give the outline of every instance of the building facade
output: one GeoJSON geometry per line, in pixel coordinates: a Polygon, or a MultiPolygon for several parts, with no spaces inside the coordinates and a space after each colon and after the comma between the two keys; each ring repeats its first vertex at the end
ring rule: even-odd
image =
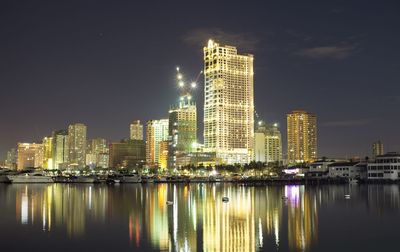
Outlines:
{"type": "Polygon", "coordinates": [[[7,168],[14,170],[17,169],[17,152],[15,148],[13,148],[8,151],[7,152],[5,162],[6,169],[7,168]]]}
{"type": "Polygon", "coordinates": [[[88,144],[89,148],[87,149],[86,160],[86,165],[87,165],[92,168],[107,168],[108,166],[109,160],[108,162],[109,151],[106,139],[100,138],[95,138],[90,141],[90,144],[88,144]]]}
{"type": "Polygon", "coordinates": [[[191,100],[191,95],[180,96],[180,101],[178,105],[171,108],[169,112],[169,135],[168,164],[169,168],[177,168],[181,165],[177,162],[177,158],[182,155],[186,155],[188,153],[192,151],[192,146],[196,143],[197,139],[197,110],[195,102],[191,100]]]}
{"type": "Polygon", "coordinates": [[[143,126],[140,121],[141,120],[134,120],[130,125],[130,139],[133,140],[143,140],[143,132],[144,134],[143,126]]]}
{"type": "Polygon", "coordinates": [[[287,114],[287,133],[288,163],[290,164],[307,162],[311,162],[317,159],[317,119],[316,115],[301,110],[297,110],[287,114]]]}
{"type": "Polygon", "coordinates": [[[163,119],[159,120],[151,120],[147,122],[146,127],[146,163],[150,166],[154,167],[159,165],[160,146],[160,142],[168,139],[168,119],[163,119]]]}
{"type": "Polygon", "coordinates": [[[376,158],[377,156],[384,155],[384,148],[383,143],[379,140],[375,142],[372,145],[372,154],[373,158],[376,158]]]}
{"type": "Polygon", "coordinates": [[[222,46],[210,40],[207,47],[204,47],[204,90],[205,94],[204,105],[204,139],[205,151],[210,152],[215,152],[217,159],[221,163],[231,164],[238,163],[248,163],[253,159],[254,137],[254,108],[253,55],[241,55],[237,53],[237,48],[230,46],[222,46]]]}
{"type": "Polygon", "coordinates": [[[53,161],[53,148],[52,143],[53,145],[53,140],[51,136],[49,137],[44,137],[42,141],[43,147],[43,163],[42,167],[45,169],[52,169],[54,168],[53,161]]]}
{"type": "Polygon", "coordinates": [[[68,138],[69,160],[69,166],[72,168],[77,168],[81,169],[85,167],[86,163],[86,141],[87,129],[86,125],[80,123],[76,123],[76,124],[69,125],[68,130],[68,138]]]}
{"type": "Polygon", "coordinates": [[[17,168],[18,170],[22,170],[28,168],[41,168],[43,164],[43,146],[42,144],[30,143],[18,143],[17,146],[17,157],[18,155],[17,164],[17,168]]]}
{"type": "Polygon", "coordinates": [[[278,123],[270,124],[265,124],[264,122],[260,121],[257,126],[255,133],[255,141],[254,153],[255,157],[254,160],[258,162],[273,163],[282,163],[282,145],[281,134],[278,127],[278,123]]]}
{"type": "Polygon", "coordinates": [[[389,153],[382,155],[376,157],[374,162],[370,163],[368,163],[368,179],[373,180],[399,180],[400,176],[400,153],[393,152],[389,152],[389,153]]]}
{"type": "Polygon", "coordinates": [[[144,140],[124,140],[120,142],[111,143],[109,146],[109,167],[116,169],[137,169],[142,167],[145,163],[146,159],[145,144],[144,140]]]}
{"type": "Polygon", "coordinates": [[[64,169],[67,167],[69,158],[68,136],[68,131],[66,130],[57,130],[59,131],[54,131],[52,134],[52,141],[53,141],[52,145],[53,151],[52,150],[53,158],[53,169],[64,169]]]}
{"type": "Polygon", "coordinates": [[[328,164],[329,170],[329,177],[334,178],[342,178],[359,179],[363,179],[367,178],[367,165],[366,163],[356,162],[336,162],[329,165],[328,164]]]}

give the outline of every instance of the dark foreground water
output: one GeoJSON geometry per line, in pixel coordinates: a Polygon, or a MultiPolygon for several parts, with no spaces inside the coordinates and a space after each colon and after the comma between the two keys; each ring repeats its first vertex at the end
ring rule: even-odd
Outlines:
{"type": "Polygon", "coordinates": [[[355,186],[341,185],[305,186],[274,186],[250,187],[228,184],[180,184],[118,185],[114,186],[57,184],[47,185],[14,185],[0,184],[0,251],[159,251],[358,251],[400,251],[400,191],[398,185],[371,185],[355,186]],[[223,196],[228,196],[230,201],[224,204],[221,200],[223,196]],[[345,199],[344,194],[351,194],[351,199],[345,199]],[[174,205],[168,206],[165,201],[173,201],[174,205]],[[289,199],[281,199],[285,194],[289,199]]]}

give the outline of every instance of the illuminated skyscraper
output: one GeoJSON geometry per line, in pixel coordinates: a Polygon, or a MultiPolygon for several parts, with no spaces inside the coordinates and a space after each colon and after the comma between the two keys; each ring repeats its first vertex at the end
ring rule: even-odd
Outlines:
{"type": "Polygon", "coordinates": [[[217,160],[221,160],[221,162],[230,164],[237,163],[248,163],[253,158],[254,138],[254,110],[253,55],[239,55],[236,48],[231,46],[222,46],[210,40],[207,47],[204,47],[204,65],[205,87],[204,114],[204,142],[206,151],[216,153],[217,160]]]}
{"type": "Polygon", "coordinates": [[[164,141],[168,139],[168,119],[162,119],[160,120],[151,120],[147,122],[146,131],[146,163],[151,166],[157,166],[159,162],[160,144],[161,141],[164,141]]]}
{"type": "Polygon", "coordinates": [[[159,168],[164,169],[168,168],[168,155],[169,141],[167,140],[163,141],[161,141],[159,145],[159,168]]]}
{"type": "Polygon", "coordinates": [[[68,143],[68,134],[67,130],[57,130],[59,131],[54,131],[52,134],[52,141],[53,141],[52,145],[53,151],[52,150],[53,158],[53,169],[59,169],[66,168],[68,161],[69,154],[68,143]]]}
{"type": "Polygon", "coordinates": [[[288,162],[293,164],[294,163],[311,162],[317,159],[317,120],[316,115],[307,112],[305,111],[297,110],[287,114],[287,130],[288,152],[288,162]]]}
{"type": "Polygon", "coordinates": [[[5,162],[5,166],[10,169],[16,169],[17,167],[17,152],[15,148],[11,148],[7,153],[5,162]]]}
{"type": "Polygon", "coordinates": [[[255,156],[255,161],[270,163],[275,162],[282,162],[282,147],[281,134],[278,127],[278,123],[271,124],[267,124],[262,121],[259,121],[255,133],[255,150],[254,148],[255,156]]]}
{"type": "Polygon", "coordinates": [[[168,162],[170,168],[176,168],[181,165],[177,162],[177,157],[188,153],[192,151],[192,146],[196,143],[197,139],[197,111],[195,102],[191,100],[191,95],[180,96],[180,101],[178,105],[171,108],[169,112],[169,137],[168,162]]]}
{"type": "Polygon", "coordinates": [[[84,124],[78,123],[70,125],[69,124],[68,131],[68,137],[69,159],[69,163],[71,167],[79,168],[83,168],[85,167],[86,159],[86,138],[87,128],[84,124]]]}
{"type": "Polygon", "coordinates": [[[380,155],[384,155],[384,148],[383,143],[379,140],[375,142],[374,142],[372,146],[372,152],[373,158],[375,158],[380,155]]]}
{"type": "Polygon", "coordinates": [[[17,162],[17,166],[18,170],[21,170],[27,168],[37,168],[42,167],[43,161],[43,146],[42,144],[30,143],[18,143],[17,152],[18,158],[17,162]]]}
{"type": "Polygon", "coordinates": [[[87,145],[91,147],[87,149],[86,160],[86,165],[88,165],[92,167],[93,168],[97,167],[106,168],[108,167],[109,159],[108,161],[109,151],[106,139],[100,138],[96,138],[91,140],[89,145],[87,145]]]}
{"type": "Polygon", "coordinates": [[[43,144],[43,166],[41,166],[45,169],[53,169],[53,148],[52,146],[53,142],[52,137],[44,137],[42,142],[43,144]]]}
{"type": "Polygon", "coordinates": [[[135,120],[137,121],[133,121],[130,125],[130,139],[133,140],[143,140],[143,126],[140,122],[140,120],[135,120]]]}

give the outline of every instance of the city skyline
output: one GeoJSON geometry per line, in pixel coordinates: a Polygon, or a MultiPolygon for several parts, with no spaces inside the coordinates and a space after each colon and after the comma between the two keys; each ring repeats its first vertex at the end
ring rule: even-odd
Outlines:
{"type": "MultiPolygon", "coordinates": [[[[9,23],[12,18],[19,17],[10,27],[0,26],[8,38],[1,42],[0,52],[5,56],[0,68],[4,73],[0,79],[5,89],[0,96],[0,112],[4,115],[0,127],[0,158],[4,158],[8,150],[16,147],[16,142],[38,142],[54,130],[61,129],[73,122],[81,122],[88,126],[88,138],[102,137],[110,141],[129,137],[129,122],[138,119],[144,121],[167,116],[169,104],[176,102],[174,67],[180,65],[193,75],[202,69],[202,48],[210,37],[224,45],[228,44],[255,55],[255,110],[265,122],[278,122],[281,128],[285,128],[285,114],[295,109],[303,109],[315,113],[319,119],[318,156],[334,156],[371,155],[371,143],[381,139],[387,152],[400,150],[399,138],[395,135],[400,122],[392,116],[399,101],[397,95],[399,87],[395,85],[399,80],[396,74],[399,50],[395,46],[399,40],[398,35],[390,33],[395,30],[397,5],[386,4],[377,9],[372,5],[364,4],[366,11],[359,13],[355,3],[325,5],[322,9],[318,4],[308,9],[295,4],[300,10],[299,17],[310,16],[310,20],[295,24],[295,18],[284,20],[280,24],[261,26],[254,23],[278,20],[272,12],[283,7],[278,4],[268,6],[257,4],[249,9],[255,14],[242,25],[230,19],[231,25],[217,19],[217,12],[210,13],[210,21],[184,24],[179,28],[173,29],[168,36],[153,24],[148,24],[156,30],[144,33],[144,39],[136,41],[136,33],[143,30],[135,25],[132,33],[126,33],[127,26],[112,15],[99,25],[85,20],[83,16],[88,15],[95,20],[102,20],[109,6],[102,1],[91,7],[103,10],[102,14],[91,14],[88,4],[70,3],[60,6],[48,5],[44,7],[39,4],[31,6],[26,3],[5,5],[4,23],[9,23]],[[305,28],[322,14],[326,16],[321,26],[332,21],[346,21],[348,29],[339,23],[329,28],[305,28]],[[138,47],[148,42],[153,49],[141,64],[135,63],[137,56],[142,57],[138,47]],[[62,25],[60,29],[53,26],[62,24],[62,15],[73,14],[77,19],[76,23],[62,25]],[[80,90],[71,102],[67,97],[75,94],[70,90],[80,90]],[[245,25],[255,25],[251,32],[243,28],[245,25]],[[161,42],[156,39],[160,36],[166,37],[166,41],[161,42]],[[155,45],[164,45],[163,49],[156,49],[155,45]],[[372,27],[368,33],[364,31],[367,26],[372,27]],[[31,46],[25,47],[25,40],[30,42],[31,46]],[[29,22],[29,29],[21,27],[29,22]],[[25,109],[28,101],[31,108],[25,109]],[[366,23],[358,22],[354,16],[366,23]],[[153,65],[156,58],[161,60],[153,65]],[[156,88],[157,92],[147,92],[156,88]]],[[[143,16],[134,17],[120,7],[111,6],[110,13],[119,13],[122,20],[132,21],[143,16]]],[[[197,104],[203,104],[202,82],[201,87],[194,95],[197,104]]],[[[156,10],[168,23],[173,21],[160,11],[156,10]]],[[[197,135],[202,142],[202,125],[197,135]]],[[[240,6],[233,3],[231,9],[238,10],[240,6]]],[[[295,11],[288,9],[285,18],[295,11]]],[[[286,131],[282,131],[285,144],[286,131]]],[[[134,6],[124,6],[128,11],[134,6]]],[[[200,107],[197,115],[203,115],[200,107]]],[[[141,6],[148,11],[150,6],[141,6]]],[[[173,3],[167,10],[175,8],[173,3]]]]}

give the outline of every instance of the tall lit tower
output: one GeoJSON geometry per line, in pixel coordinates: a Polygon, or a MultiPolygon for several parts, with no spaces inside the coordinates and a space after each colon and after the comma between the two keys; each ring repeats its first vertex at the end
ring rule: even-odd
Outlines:
{"type": "Polygon", "coordinates": [[[68,142],[68,131],[66,130],[56,130],[58,131],[53,131],[52,136],[52,141],[53,141],[52,145],[53,151],[52,150],[53,158],[52,156],[53,162],[53,169],[62,169],[67,167],[69,155],[68,142]]]}
{"type": "Polygon", "coordinates": [[[83,168],[85,167],[86,159],[86,137],[87,129],[86,125],[80,123],[76,123],[76,124],[69,125],[68,130],[68,140],[69,158],[69,162],[72,167],[79,168],[83,168]]]}
{"type": "Polygon", "coordinates": [[[53,146],[52,148],[53,141],[52,137],[44,137],[42,141],[43,147],[43,166],[41,166],[45,169],[54,169],[53,164],[53,146]]]}
{"type": "Polygon", "coordinates": [[[292,164],[294,163],[311,162],[317,159],[317,120],[316,115],[300,110],[296,110],[287,114],[287,128],[288,158],[288,162],[292,164]]]}
{"type": "Polygon", "coordinates": [[[133,140],[143,140],[143,126],[140,121],[141,120],[135,120],[137,121],[133,121],[130,125],[130,139],[133,140]]]}
{"type": "Polygon", "coordinates": [[[375,158],[380,155],[384,155],[384,148],[383,143],[379,140],[375,142],[372,145],[372,152],[373,158],[375,158]]]}
{"type": "Polygon", "coordinates": [[[162,119],[158,120],[153,120],[147,121],[146,130],[146,163],[151,166],[157,166],[159,162],[160,147],[160,143],[168,139],[168,119],[162,119]]]}
{"type": "Polygon", "coordinates": [[[204,121],[204,139],[205,149],[210,152],[215,152],[217,159],[224,163],[230,164],[237,163],[249,163],[253,157],[254,139],[254,108],[253,55],[239,55],[236,48],[232,46],[221,46],[210,39],[207,47],[204,47],[204,74],[205,80],[204,121]]]}
{"type": "Polygon", "coordinates": [[[169,111],[169,137],[168,160],[168,168],[178,168],[180,165],[178,160],[179,156],[185,155],[192,151],[192,146],[197,140],[197,109],[196,104],[193,100],[191,92],[197,86],[196,82],[202,72],[197,76],[196,80],[190,83],[186,82],[178,66],[177,71],[177,79],[181,94],[180,95],[178,104],[172,106],[169,111]]]}

